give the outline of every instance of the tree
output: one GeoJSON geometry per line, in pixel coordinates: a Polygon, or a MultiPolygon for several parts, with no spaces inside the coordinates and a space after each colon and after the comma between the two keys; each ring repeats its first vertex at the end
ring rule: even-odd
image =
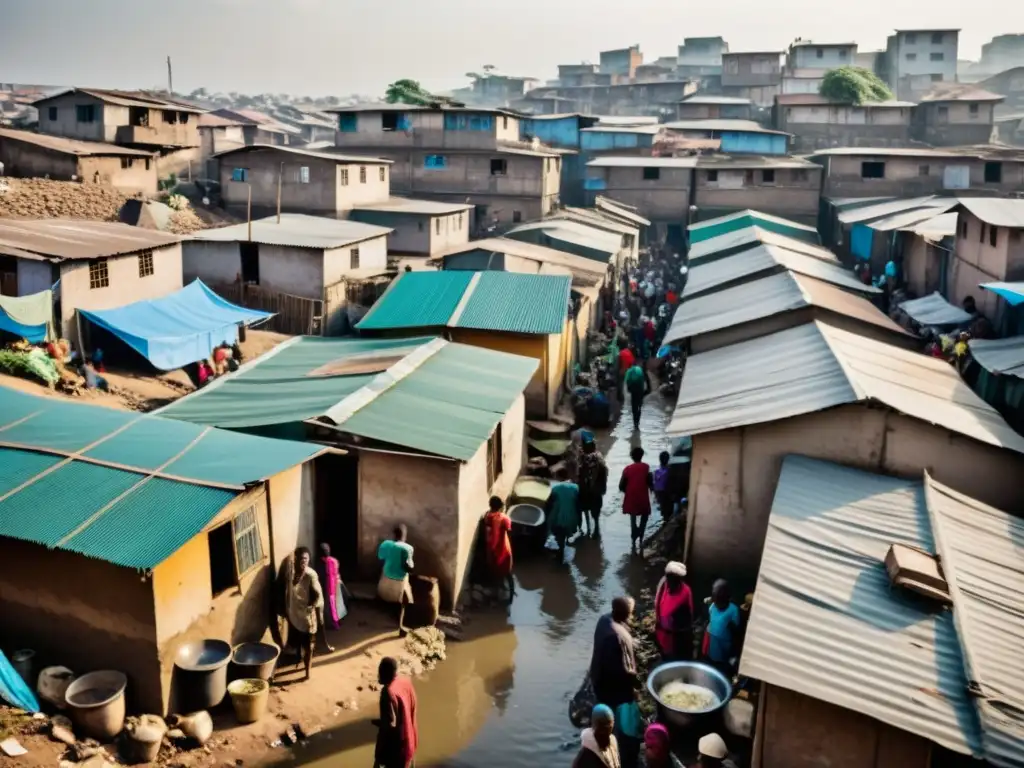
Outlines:
{"type": "Polygon", "coordinates": [[[422,105],[426,105],[436,100],[429,92],[424,89],[418,81],[410,79],[399,79],[388,86],[385,95],[385,100],[389,103],[396,103],[422,105]]]}
{"type": "Polygon", "coordinates": [[[841,103],[858,105],[866,103],[890,100],[895,98],[887,85],[872,71],[864,68],[849,66],[845,66],[828,71],[824,77],[819,90],[820,94],[830,100],[841,103]]]}

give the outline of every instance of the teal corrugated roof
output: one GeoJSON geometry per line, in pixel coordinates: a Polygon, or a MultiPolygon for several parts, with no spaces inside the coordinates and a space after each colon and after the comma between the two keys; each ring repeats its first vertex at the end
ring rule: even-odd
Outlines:
{"type": "Polygon", "coordinates": [[[470,460],[488,438],[514,401],[525,389],[537,368],[539,360],[465,345],[448,343],[406,377],[400,380],[340,423],[339,429],[352,434],[462,460],[470,460]]]}
{"type": "Polygon", "coordinates": [[[244,488],[312,458],[324,450],[320,446],[248,436],[177,421],[26,394],[0,387],[0,516],[0,535],[75,552],[128,567],[151,569],[196,534],[244,488]],[[183,479],[153,477],[149,473],[157,471],[183,479]]]}
{"type": "Polygon", "coordinates": [[[467,271],[413,271],[401,274],[389,287],[357,325],[360,330],[375,330],[399,328],[444,327],[458,306],[475,273],[467,271]]]}
{"type": "Polygon", "coordinates": [[[748,209],[694,224],[688,227],[688,239],[691,245],[741,229],[752,226],[756,226],[766,230],[814,244],[820,244],[820,238],[815,228],[787,219],[762,212],[748,209]]]}
{"type": "Polygon", "coordinates": [[[494,271],[474,272],[470,271],[406,272],[396,280],[357,326],[362,331],[410,328],[454,327],[532,334],[549,334],[562,332],[567,316],[571,277],[566,275],[535,275],[494,271]]]}
{"type": "Polygon", "coordinates": [[[210,385],[160,410],[159,415],[188,422],[240,430],[297,423],[321,416],[340,401],[373,380],[374,373],[349,375],[309,376],[311,372],[330,363],[360,356],[405,354],[428,342],[431,338],[395,339],[298,337],[281,345],[271,352],[245,365],[235,373],[217,379],[210,385]]]}
{"type": "Polygon", "coordinates": [[[535,275],[493,271],[482,272],[466,306],[456,323],[456,327],[533,334],[554,334],[562,332],[566,321],[570,297],[571,277],[566,275],[535,275]]]}

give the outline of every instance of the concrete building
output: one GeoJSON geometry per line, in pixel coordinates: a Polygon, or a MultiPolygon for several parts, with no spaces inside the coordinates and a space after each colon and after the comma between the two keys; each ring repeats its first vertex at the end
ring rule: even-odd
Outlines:
{"type": "Polygon", "coordinates": [[[1024,280],[1024,200],[973,198],[961,198],[956,209],[958,216],[954,249],[947,281],[948,292],[944,296],[959,307],[967,296],[973,297],[979,310],[998,328],[1007,309],[1007,302],[995,292],[980,290],[979,286],[989,283],[1015,282],[1024,280]]]}
{"type": "Polygon", "coordinates": [[[279,191],[281,211],[336,216],[345,214],[356,205],[384,202],[390,198],[391,161],[382,158],[313,151],[299,148],[253,145],[227,151],[216,156],[219,166],[218,175],[223,206],[243,216],[250,204],[254,218],[276,213],[279,191]]]}
{"type": "Polygon", "coordinates": [[[529,90],[539,84],[537,78],[501,74],[494,71],[485,71],[481,73],[470,73],[466,75],[472,79],[471,91],[472,95],[471,103],[475,105],[494,107],[508,106],[524,97],[529,90]]]}
{"type": "Polygon", "coordinates": [[[989,42],[982,45],[982,51],[979,66],[980,70],[991,75],[1024,66],[1024,34],[1015,33],[994,36],[989,42]]]}
{"type": "Polygon", "coordinates": [[[604,51],[600,52],[600,57],[599,73],[611,75],[613,83],[622,81],[627,82],[633,79],[637,69],[643,62],[643,56],[637,44],[627,48],[604,51]]]}
{"type": "Polygon", "coordinates": [[[946,362],[816,322],[689,357],[669,434],[694,438],[685,557],[693,578],[729,576],[738,591],[748,591],[758,572],[779,471],[786,456],[795,453],[896,476],[919,476],[926,470],[939,482],[995,505],[1016,509],[1024,502],[1024,489],[1012,480],[1024,470],[1024,442],[991,407],[984,403],[946,362]]]}
{"type": "Polygon", "coordinates": [[[648,116],[662,119],[675,116],[678,101],[697,92],[699,85],[697,81],[678,76],[672,80],[637,83],[602,84],[558,87],[541,87],[530,93],[532,97],[541,98],[550,96],[568,100],[565,112],[575,112],[587,115],[630,117],[648,116]]]}
{"type": "Polygon", "coordinates": [[[678,120],[729,119],[752,120],[753,105],[750,99],[744,98],[709,95],[699,93],[688,97],[679,102],[676,116],[678,120]]]}
{"type": "MultiPolygon", "coordinates": [[[[161,415],[187,422],[285,436],[308,448],[311,442],[340,447],[347,455],[324,457],[325,472],[316,467],[316,541],[327,541],[342,564],[342,576],[348,581],[376,581],[380,571],[377,549],[399,522],[407,524],[416,555],[417,574],[436,578],[443,608],[455,606],[476,552],[478,525],[491,495],[507,497],[523,465],[525,453],[524,391],[538,366],[537,360],[433,338],[367,339],[325,339],[298,337],[282,344],[274,352],[161,411],[161,415]]],[[[414,591],[422,584],[414,577],[414,591]]]]}
{"type": "Polygon", "coordinates": [[[7,254],[0,257],[0,281],[7,295],[28,296],[58,285],[54,292],[57,333],[79,344],[76,310],[104,310],[119,307],[130,301],[161,297],[183,288],[181,236],[117,223],[52,219],[15,220],[3,218],[0,222],[0,253],[7,254]]]}
{"type": "Polygon", "coordinates": [[[994,136],[994,110],[1003,101],[1004,97],[972,85],[951,83],[937,85],[921,97],[913,115],[912,134],[916,140],[934,146],[961,146],[990,144],[994,136]]]}
{"type": "Polygon", "coordinates": [[[1004,696],[1006,680],[1019,680],[1017,671],[1001,676],[1022,621],[1009,606],[1020,598],[1024,587],[1015,566],[1016,542],[1023,534],[1020,518],[985,505],[937,481],[930,471],[889,473],[792,455],[784,457],[768,521],[762,562],[739,665],[739,675],[760,681],[752,762],[765,768],[809,768],[820,765],[922,768],[937,764],[1014,765],[1024,760],[1018,705],[1004,696]],[[972,586],[982,570],[988,587],[982,592],[972,586]],[[935,692],[926,703],[919,698],[922,689],[935,692]],[[977,697],[974,689],[992,691],[992,697],[977,697]]]}
{"type": "Polygon", "coordinates": [[[388,254],[392,261],[405,257],[428,257],[467,243],[473,225],[471,219],[473,206],[465,203],[450,203],[393,197],[383,202],[356,205],[349,214],[349,219],[390,229],[388,237],[388,254]]]}
{"type": "Polygon", "coordinates": [[[1019,118],[1024,112],[1024,65],[1000,72],[975,84],[979,89],[1004,96],[1003,101],[995,105],[995,113],[997,117],[1011,116],[1015,115],[1019,118]]]}
{"type": "Polygon", "coordinates": [[[785,59],[784,52],[733,52],[722,54],[722,64],[721,87],[725,95],[747,98],[759,106],[769,107],[773,104],[774,98],[780,93],[785,59]]]}
{"type": "Polygon", "coordinates": [[[866,148],[839,148],[816,151],[810,159],[824,166],[824,182],[821,193],[826,197],[872,197],[876,196],[915,197],[950,191],[967,191],[985,194],[1008,194],[1024,187],[1024,154],[1019,150],[997,148],[928,149],[904,148],[873,149],[866,148]]]}
{"type": "Polygon", "coordinates": [[[946,296],[950,261],[954,249],[957,224],[957,213],[945,213],[897,232],[900,242],[897,247],[903,258],[902,270],[909,295],[916,297],[927,296],[936,292],[946,296]]]}
{"type": "Polygon", "coordinates": [[[790,45],[786,58],[781,87],[781,94],[818,94],[820,87],[825,75],[829,70],[845,66],[854,66],[857,54],[857,43],[821,43],[799,39],[790,45]]]}
{"type": "Polygon", "coordinates": [[[758,123],[748,120],[705,119],[701,120],[684,120],[669,122],[662,125],[664,142],[668,143],[678,138],[682,139],[680,148],[687,149],[690,142],[707,145],[691,147],[695,149],[718,149],[727,154],[747,154],[784,155],[788,153],[789,137],[786,133],[765,128],[758,123]]]}
{"type": "Polygon", "coordinates": [[[805,152],[834,147],[907,147],[911,140],[915,103],[895,101],[868,103],[857,105],[834,103],[816,93],[812,94],[782,94],[776,97],[773,109],[773,125],[793,136],[793,150],[805,152]]]}
{"type": "Polygon", "coordinates": [[[365,284],[369,283],[372,300],[381,294],[389,279],[387,238],[392,229],[359,222],[286,213],[278,220],[272,217],[227,227],[201,230],[183,244],[183,271],[188,281],[198,278],[219,293],[236,300],[238,304],[258,309],[274,307],[278,314],[274,328],[280,332],[326,335],[337,335],[346,331],[362,316],[373,302],[360,299],[365,284]]]}
{"type": "Polygon", "coordinates": [[[692,204],[697,207],[693,221],[701,221],[748,209],[754,209],[809,225],[816,221],[820,194],[821,172],[815,165],[801,158],[746,155],[714,155],[698,158],[694,176],[692,204]]]}
{"type": "Polygon", "coordinates": [[[653,222],[681,225],[686,223],[692,195],[693,174],[697,159],[691,157],[671,158],[608,156],[589,161],[586,183],[587,190],[594,194],[599,193],[617,202],[632,206],[643,216],[653,222]]]}
{"type": "Polygon", "coordinates": [[[721,37],[686,37],[678,49],[677,58],[677,71],[681,76],[690,77],[699,77],[705,75],[722,75],[722,56],[729,51],[728,43],[721,37]]]}
{"type": "Polygon", "coordinates": [[[912,30],[898,30],[888,38],[885,59],[886,80],[898,100],[915,101],[939,82],[957,82],[958,41],[960,29],[917,29],[912,30]]]}
{"type": "Polygon", "coordinates": [[[438,108],[389,105],[374,105],[333,110],[338,114],[339,128],[335,142],[339,150],[367,152],[391,160],[390,178],[391,190],[400,194],[447,202],[472,204],[475,210],[474,221],[479,227],[498,227],[546,215],[559,201],[561,152],[521,142],[518,116],[503,110],[438,108]]]}
{"type": "Polygon", "coordinates": [[[598,65],[587,63],[575,64],[558,65],[558,81],[561,86],[568,86],[591,85],[596,84],[595,76],[598,74],[598,65]]]}
{"type": "Polygon", "coordinates": [[[7,177],[46,178],[65,181],[72,180],[110,186],[130,194],[155,195],[157,190],[156,153],[104,143],[62,138],[20,130],[0,129],[0,161],[7,177]]]}
{"type": "Polygon", "coordinates": [[[0,390],[0,423],[20,447],[4,447],[0,456],[0,477],[7,489],[4,505],[9,518],[0,541],[0,556],[7,565],[0,574],[0,599],[6,642],[33,649],[40,667],[61,663],[81,670],[116,669],[128,675],[126,695],[129,711],[164,715],[193,708],[173,675],[175,655],[184,644],[209,638],[234,643],[262,640],[274,621],[271,611],[274,576],[297,546],[315,546],[312,469],[324,447],[227,433],[142,414],[31,395],[4,388],[0,390]],[[53,433],[45,424],[61,424],[61,448],[54,448],[53,433]],[[216,464],[215,479],[204,469],[216,464]]]}

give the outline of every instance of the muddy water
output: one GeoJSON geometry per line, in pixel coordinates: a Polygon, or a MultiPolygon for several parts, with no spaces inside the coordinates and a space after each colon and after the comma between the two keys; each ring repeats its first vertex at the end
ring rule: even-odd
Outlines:
{"type": "MultiPolygon", "coordinates": [[[[534,559],[519,558],[516,564],[517,596],[508,612],[474,616],[466,642],[449,644],[449,661],[416,682],[419,705],[420,747],[416,761],[418,768],[550,768],[571,765],[578,736],[568,719],[568,703],[581,684],[590,657],[595,623],[617,594],[637,594],[647,583],[643,561],[630,555],[629,520],[622,514],[618,480],[633,445],[641,444],[652,464],[667,445],[665,430],[670,407],[657,392],[647,398],[639,433],[634,433],[629,412],[609,434],[599,436],[599,445],[609,464],[609,492],[605,499],[601,540],[584,539],[567,552],[564,566],[545,553],[534,559]]],[[[317,751],[338,750],[306,764],[322,768],[372,768],[375,731],[368,720],[376,714],[367,712],[366,719],[332,735],[329,745],[319,744],[317,751]]],[[[648,533],[660,524],[651,520],[648,533]]]]}

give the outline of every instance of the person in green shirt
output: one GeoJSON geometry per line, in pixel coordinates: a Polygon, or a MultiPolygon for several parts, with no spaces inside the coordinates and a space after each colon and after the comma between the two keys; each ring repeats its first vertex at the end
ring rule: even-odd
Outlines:
{"type": "Polygon", "coordinates": [[[555,473],[556,482],[551,486],[551,491],[545,507],[549,530],[554,536],[558,544],[558,556],[559,562],[563,562],[566,543],[569,537],[579,529],[581,525],[579,506],[579,486],[570,480],[568,471],[562,466],[555,473]]]}
{"type": "Polygon", "coordinates": [[[624,374],[624,385],[630,396],[630,400],[633,420],[635,430],[639,430],[640,418],[644,399],[651,391],[651,383],[646,369],[641,361],[635,361],[624,374]]]}
{"type": "Polygon", "coordinates": [[[378,584],[378,596],[386,602],[399,605],[398,614],[399,637],[405,636],[404,619],[406,606],[414,601],[409,576],[414,567],[413,560],[414,549],[407,541],[408,535],[407,526],[400,524],[393,529],[393,539],[383,541],[378,548],[378,558],[383,564],[382,572],[378,584]]]}

